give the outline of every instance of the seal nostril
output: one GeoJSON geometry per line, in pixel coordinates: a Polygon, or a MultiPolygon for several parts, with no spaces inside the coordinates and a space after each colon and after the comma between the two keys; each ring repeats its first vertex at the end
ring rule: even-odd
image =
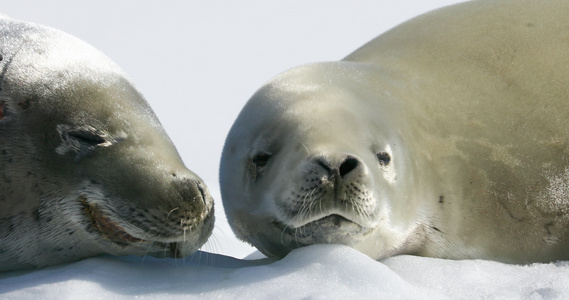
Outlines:
{"type": "Polygon", "coordinates": [[[339,173],[341,177],[343,177],[348,174],[352,171],[358,167],[359,163],[357,159],[353,157],[347,157],[342,163],[339,168],[339,173]]]}
{"type": "Polygon", "coordinates": [[[321,167],[329,173],[331,174],[332,172],[332,168],[329,162],[323,158],[319,158],[316,160],[316,164],[321,167]]]}

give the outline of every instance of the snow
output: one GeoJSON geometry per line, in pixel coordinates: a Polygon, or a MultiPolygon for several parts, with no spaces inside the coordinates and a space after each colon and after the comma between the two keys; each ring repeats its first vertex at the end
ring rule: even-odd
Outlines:
{"type": "Polygon", "coordinates": [[[278,261],[268,259],[254,260],[241,260],[217,254],[202,252],[185,259],[162,259],[131,257],[98,257],[66,265],[53,267],[31,272],[18,272],[0,275],[0,299],[130,299],[134,298],[201,299],[420,299],[472,299],[476,298],[507,299],[565,299],[569,297],[569,264],[565,262],[524,266],[478,260],[458,261],[409,256],[400,256],[377,262],[350,248],[338,245],[315,245],[293,251],[286,257],[278,261]]]}
{"type": "Polygon", "coordinates": [[[165,259],[103,256],[33,271],[0,273],[0,299],[174,299],[178,298],[301,299],[446,299],[556,299],[569,298],[569,261],[521,266],[479,260],[457,261],[409,256],[400,256],[377,262],[347,247],[335,245],[317,245],[296,250],[280,261],[265,259],[253,248],[237,240],[226,222],[219,195],[218,174],[219,157],[226,134],[241,108],[252,93],[271,77],[291,67],[310,62],[340,59],[380,33],[420,13],[457,2],[453,0],[329,1],[140,1],[132,0],[66,1],[0,0],[0,12],[14,18],[45,24],[68,32],[92,44],[117,62],[133,80],[151,104],[187,165],[205,180],[216,200],[216,225],[213,235],[199,254],[183,259],[165,259]]]}

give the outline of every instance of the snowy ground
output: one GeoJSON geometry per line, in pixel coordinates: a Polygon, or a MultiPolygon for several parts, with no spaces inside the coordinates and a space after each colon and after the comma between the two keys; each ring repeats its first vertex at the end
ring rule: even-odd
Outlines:
{"type": "MultiPolygon", "coordinates": [[[[134,298],[245,298],[249,299],[350,298],[388,299],[407,298],[441,298],[542,299],[569,298],[569,262],[523,266],[508,265],[485,261],[453,261],[404,256],[376,262],[347,247],[322,245],[299,249],[280,261],[260,260],[244,260],[254,249],[236,240],[225,220],[220,200],[217,178],[220,153],[226,134],[241,108],[252,93],[271,77],[291,67],[309,62],[340,59],[380,33],[416,15],[457,1],[453,0],[329,1],[119,1],[109,0],[87,1],[66,1],[0,0],[0,12],[14,18],[45,24],[68,32],[92,44],[116,61],[132,78],[156,112],[188,166],[205,180],[216,199],[217,221],[213,236],[202,250],[207,252],[183,260],[128,257],[121,258],[101,257],[35,271],[0,274],[0,299],[111,299],[134,298]]],[[[247,259],[259,258],[258,253],[247,259]]]]}
{"type": "Polygon", "coordinates": [[[260,260],[241,260],[215,254],[201,253],[185,260],[146,258],[143,263],[138,257],[115,258],[111,257],[94,258],[63,266],[54,267],[32,272],[0,275],[0,298],[13,299],[128,299],[132,298],[205,299],[225,299],[229,298],[252,299],[477,299],[569,299],[569,263],[539,264],[528,266],[507,265],[488,261],[455,261],[407,256],[395,257],[382,262],[373,261],[366,256],[350,248],[336,245],[317,245],[296,250],[280,261],[260,260]]]}

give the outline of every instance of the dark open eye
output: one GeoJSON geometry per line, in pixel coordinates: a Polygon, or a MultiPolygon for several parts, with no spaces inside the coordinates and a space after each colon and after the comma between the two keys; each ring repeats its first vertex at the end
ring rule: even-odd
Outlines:
{"type": "Polygon", "coordinates": [[[265,167],[272,155],[268,153],[260,153],[253,156],[252,161],[252,163],[258,168],[260,168],[265,167]]]}
{"type": "Polygon", "coordinates": [[[391,156],[386,152],[380,152],[376,154],[377,157],[381,166],[385,166],[389,164],[391,160],[391,156]]]}
{"type": "Polygon", "coordinates": [[[84,130],[72,130],[67,133],[68,135],[69,136],[81,142],[92,146],[96,146],[104,143],[107,142],[106,139],[101,136],[96,134],[96,133],[84,130]]]}
{"type": "Polygon", "coordinates": [[[272,154],[266,152],[262,152],[255,155],[251,158],[249,166],[249,170],[250,174],[254,180],[255,180],[259,179],[262,175],[267,164],[272,156],[272,154]]]}

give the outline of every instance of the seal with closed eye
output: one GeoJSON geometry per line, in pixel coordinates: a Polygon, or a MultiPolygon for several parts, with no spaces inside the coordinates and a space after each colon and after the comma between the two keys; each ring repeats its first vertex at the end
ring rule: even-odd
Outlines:
{"type": "Polygon", "coordinates": [[[185,167],[178,153],[146,101],[121,70],[108,58],[84,42],[57,30],[1,17],[0,22],[0,189],[0,271],[38,267],[72,261],[104,253],[116,255],[149,255],[161,257],[181,257],[191,254],[203,244],[211,233],[214,220],[212,199],[203,181],[185,167]]]}

